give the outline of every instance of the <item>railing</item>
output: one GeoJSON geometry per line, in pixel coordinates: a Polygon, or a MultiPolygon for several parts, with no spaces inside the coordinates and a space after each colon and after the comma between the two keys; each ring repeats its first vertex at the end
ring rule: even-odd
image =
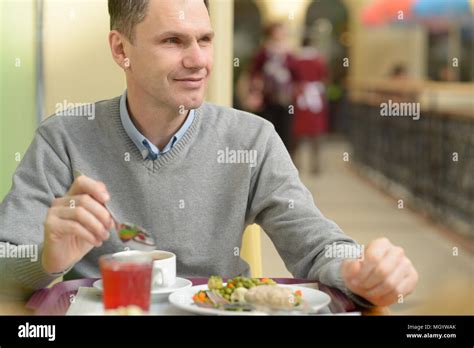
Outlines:
{"type": "Polygon", "coordinates": [[[430,213],[435,219],[450,224],[474,238],[474,103],[474,88],[470,85],[454,89],[442,89],[439,84],[410,83],[403,86],[397,85],[400,81],[394,83],[383,83],[352,84],[349,113],[345,116],[349,117],[349,138],[353,146],[353,157],[361,166],[376,172],[384,180],[378,180],[388,189],[393,188],[393,183],[398,184],[400,195],[412,205],[430,213]],[[400,102],[416,102],[421,104],[420,118],[416,120],[412,117],[381,117],[381,104],[390,99],[400,102]],[[457,108],[440,107],[440,96],[447,93],[455,94],[460,101],[457,108]]]}

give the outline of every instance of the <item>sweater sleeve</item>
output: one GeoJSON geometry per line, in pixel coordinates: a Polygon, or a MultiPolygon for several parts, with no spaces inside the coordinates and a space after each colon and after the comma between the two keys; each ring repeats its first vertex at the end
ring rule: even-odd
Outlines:
{"type": "Polygon", "coordinates": [[[4,251],[0,258],[0,292],[5,295],[24,298],[37,289],[45,287],[62,274],[49,274],[42,269],[41,256],[44,228],[43,226],[47,211],[52,201],[55,197],[63,196],[72,181],[70,166],[64,162],[65,155],[59,156],[57,152],[48,142],[46,137],[42,134],[41,127],[36,133],[34,139],[17,168],[13,176],[11,189],[0,205],[0,252],[4,251]]]}
{"type": "Polygon", "coordinates": [[[327,248],[343,244],[358,246],[355,241],[343,233],[335,223],[325,218],[315,205],[311,194],[299,179],[298,172],[279,136],[273,129],[267,142],[264,152],[260,158],[261,162],[252,179],[251,192],[249,204],[248,219],[259,224],[271,239],[289,271],[296,277],[315,280],[339,289],[361,306],[370,307],[370,303],[348,290],[342,278],[340,271],[343,258],[328,256],[327,248]]]}

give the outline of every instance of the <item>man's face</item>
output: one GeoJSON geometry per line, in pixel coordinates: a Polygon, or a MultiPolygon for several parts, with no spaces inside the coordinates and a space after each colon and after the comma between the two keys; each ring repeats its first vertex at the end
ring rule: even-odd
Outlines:
{"type": "Polygon", "coordinates": [[[209,15],[203,0],[150,0],[149,6],[145,19],[135,27],[135,34],[133,44],[126,44],[126,52],[131,61],[131,67],[127,74],[128,82],[136,85],[141,92],[145,93],[161,107],[176,108],[179,112],[183,107],[187,110],[197,108],[203,103],[205,92],[213,62],[213,33],[209,15]]]}

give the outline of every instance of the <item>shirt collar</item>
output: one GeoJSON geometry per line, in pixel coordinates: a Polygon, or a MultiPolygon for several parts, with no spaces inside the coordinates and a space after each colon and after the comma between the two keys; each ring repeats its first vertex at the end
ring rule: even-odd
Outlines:
{"type": "Polygon", "coordinates": [[[155,159],[171,150],[176,143],[182,138],[194,120],[195,110],[190,110],[190,111],[185,121],[181,127],[174,135],[162,151],[161,151],[135,127],[130,117],[126,103],[127,99],[127,91],[125,91],[120,99],[120,115],[122,124],[127,134],[138,148],[144,159],[155,159]]]}

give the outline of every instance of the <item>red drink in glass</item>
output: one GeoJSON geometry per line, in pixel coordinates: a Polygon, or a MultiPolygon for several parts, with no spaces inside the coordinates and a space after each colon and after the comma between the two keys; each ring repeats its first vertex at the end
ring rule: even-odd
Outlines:
{"type": "Polygon", "coordinates": [[[103,301],[105,310],[126,307],[133,305],[140,307],[145,312],[149,312],[153,260],[150,257],[142,255],[132,255],[128,256],[122,255],[118,256],[110,255],[101,256],[99,263],[103,281],[103,301]]]}

